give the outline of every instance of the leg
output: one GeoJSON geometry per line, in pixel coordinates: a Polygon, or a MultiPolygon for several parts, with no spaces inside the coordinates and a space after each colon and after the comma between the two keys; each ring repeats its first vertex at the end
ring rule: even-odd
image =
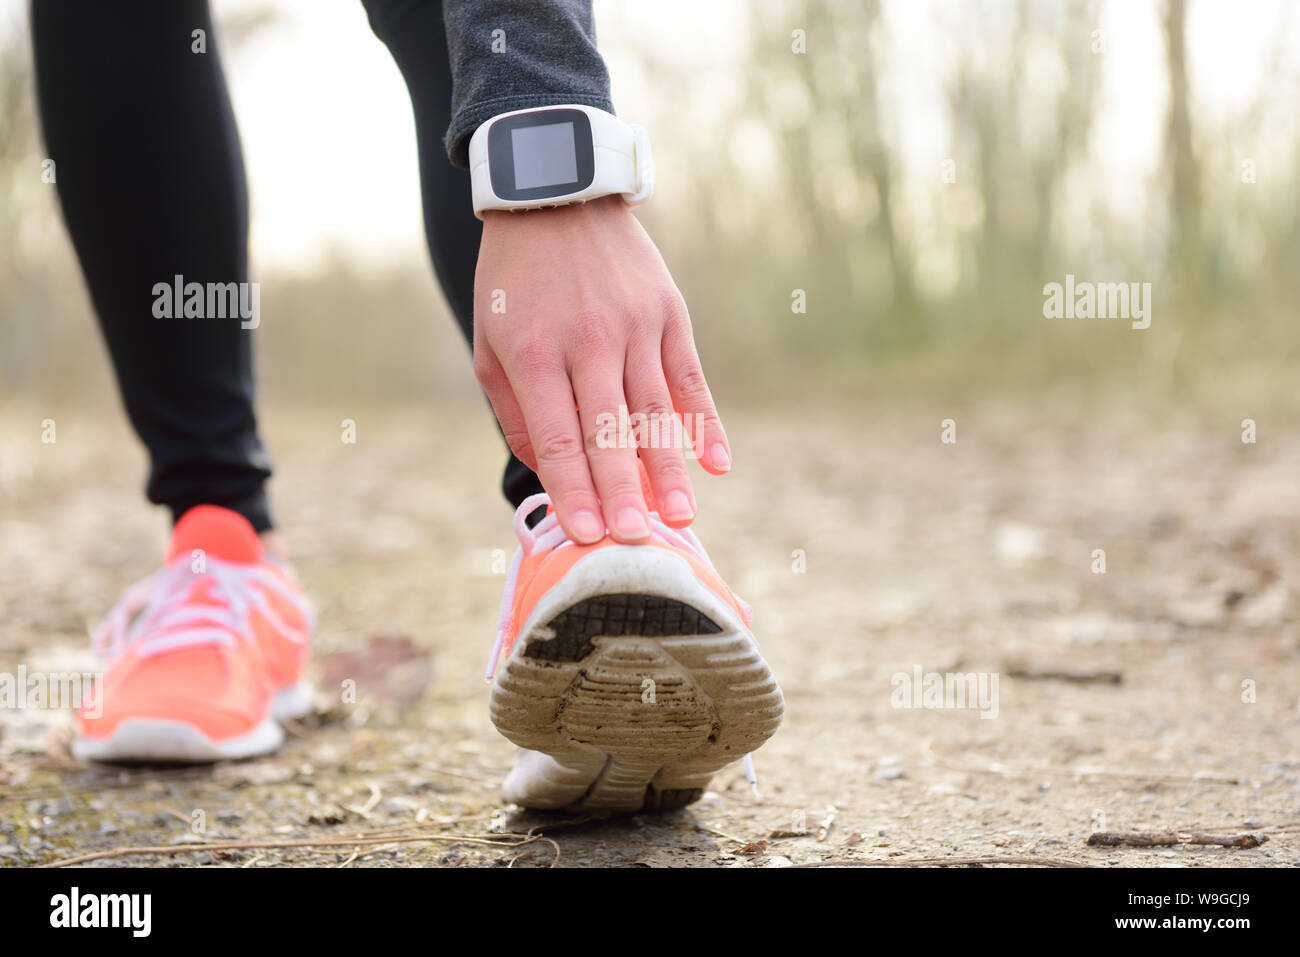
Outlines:
{"type": "MultiPolygon", "coordinates": [[[[452,83],[441,4],[408,0],[363,0],[373,29],[389,48],[408,85],[415,115],[426,237],[435,272],[466,341],[473,344],[473,286],[482,227],[472,210],[469,174],[452,166],[443,149],[442,137],[450,121],[452,83]]],[[[501,486],[511,505],[517,507],[525,498],[543,490],[540,482],[532,470],[510,454],[501,486]]]]}
{"type": "Polygon", "coordinates": [[[247,195],[239,141],[216,49],[207,0],[169,0],[124,4],[38,0],[31,11],[39,106],[47,150],[54,161],[62,209],[108,346],[128,415],[152,458],[147,490],[150,501],[168,506],[176,518],[196,504],[216,504],[242,513],[259,532],[272,526],[263,486],[271,467],[255,427],[251,330],[242,329],[239,318],[154,318],[152,286],[181,274],[186,282],[247,282],[247,195]],[[191,52],[193,30],[205,31],[207,53],[191,52]]]}

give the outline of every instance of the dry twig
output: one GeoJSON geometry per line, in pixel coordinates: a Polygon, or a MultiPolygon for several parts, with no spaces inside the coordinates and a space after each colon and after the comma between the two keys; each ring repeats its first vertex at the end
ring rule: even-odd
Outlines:
{"type": "Polygon", "coordinates": [[[1086,841],[1089,846],[1113,847],[1117,846],[1152,847],[1187,845],[1214,845],[1228,847],[1255,848],[1269,839],[1266,835],[1249,832],[1233,835],[1214,835],[1202,833],[1180,832],[1093,832],[1086,841]]]}
{"type": "Polygon", "coordinates": [[[170,855],[202,851],[341,847],[374,848],[381,845],[424,841],[455,843],[467,843],[514,849],[539,841],[551,844],[556,855],[550,866],[557,866],[560,858],[560,847],[555,841],[542,835],[535,835],[530,832],[517,841],[472,836],[423,834],[405,835],[361,836],[350,838],[296,839],[276,841],[230,841],[160,846],[125,847],[101,851],[38,865],[42,868],[65,867],[97,860],[138,855],[170,855]]]}
{"type": "Polygon", "coordinates": [[[1074,683],[1085,684],[1092,683],[1117,685],[1122,683],[1122,673],[1118,670],[1102,668],[1082,669],[1036,668],[1024,665],[1012,665],[1006,671],[1007,677],[1034,680],[1057,680],[1074,683]]]}
{"type": "Polygon", "coordinates": [[[796,865],[801,868],[832,867],[851,867],[934,866],[938,867],[956,866],[1013,865],[1072,868],[1086,868],[1094,865],[1065,859],[1025,857],[974,857],[972,858],[901,858],[877,860],[852,860],[796,865]]]}

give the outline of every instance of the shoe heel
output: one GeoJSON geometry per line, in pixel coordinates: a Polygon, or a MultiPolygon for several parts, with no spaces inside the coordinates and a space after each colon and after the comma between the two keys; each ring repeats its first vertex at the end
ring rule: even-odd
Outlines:
{"type": "Polygon", "coordinates": [[[626,811],[674,809],[697,799],[713,773],[758,747],[774,733],[783,714],[783,698],[748,629],[716,601],[706,610],[664,595],[629,593],[591,594],[528,629],[498,675],[491,699],[492,718],[500,731],[519,747],[550,756],[544,771],[514,776],[506,789],[512,800],[533,807],[626,811]]]}
{"type": "Polygon", "coordinates": [[[310,680],[305,678],[296,684],[281,688],[274,696],[271,708],[272,717],[279,722],[301,718],[313,711],[313,690],[310,680]]]}

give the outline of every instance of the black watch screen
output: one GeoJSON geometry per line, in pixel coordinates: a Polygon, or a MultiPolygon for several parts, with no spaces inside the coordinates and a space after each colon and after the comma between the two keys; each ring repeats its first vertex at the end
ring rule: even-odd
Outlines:
{"type": "Polygon", "coordinates": [[[594,150],[590,120],[584,112],[561,108],[508,117],[495,121],[488,132],[489,173],[493,192],[503,201],[527,201],[565,196],[588,188],[594,179],[594,150]]]}

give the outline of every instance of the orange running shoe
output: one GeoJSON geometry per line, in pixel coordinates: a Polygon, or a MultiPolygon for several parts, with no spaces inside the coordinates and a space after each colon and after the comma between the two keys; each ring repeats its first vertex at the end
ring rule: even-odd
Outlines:
{"type": "Polygon", "coordinates": [[[110,665],[80,708],[73,751],[77,757],[101,761],[162,761],[195,763],[246,757],[275,751],[284,739],[278,720],[303,716],[312,706],[306,668],[315,616],[291,571],[266,557],[260,538],[242,515],[207,504],[188,510],[174,528],[164,568],[131,587],[92,636],[92,646],[110,665]]]}
{"type": "Polygon", "coordinates": [[[783,697],[749,629],[751,611],[719,577],[699,540],[688,530],[674,530],[661,521],[643,469],[643,487],[650,510],[651,541],[627,546],[610,538],[586,547],[568,539],[544,493],[525,500],[516,511],[515,528],[521,544],[508,574],[495,647],[489,665],[491,717],[499,731],[522,750],[504,785],[504,800],[537,809],[671,810],[698,799],[713,773],[743,757],[752,782],[749,754],[775,733],[783,714],[783,697]],[[544,504],[547,515],[530,531],[524,518],[544,504]]]}

